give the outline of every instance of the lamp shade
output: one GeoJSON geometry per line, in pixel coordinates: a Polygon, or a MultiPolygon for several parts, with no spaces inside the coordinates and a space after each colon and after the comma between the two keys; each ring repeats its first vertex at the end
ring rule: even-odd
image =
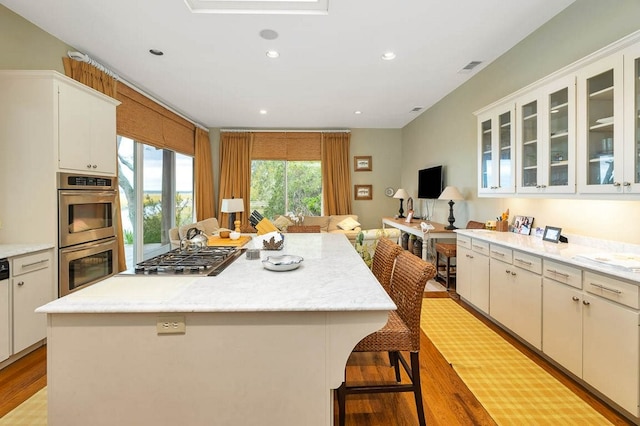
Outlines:
{"type": "Polygon", "coordinates": [[[457,188],[454,186],[447,186],[443,191],[439,197],[438,199],[441,200],[450,200],[455,201],[464,200],[464,198],[457,188]]]}
{"type": "Polygon", "coordinates": [[[223,199],[221,206],[221,212],[225,213],[244,212],[244,204],[242,198],[233,198],[231,199],[223,199]]]}
{"type": "Polygon", "coordinates": [[[400,199],[408,199],[410,196],[405,189],[401,188],[396,191],[396,192],[393,196],[393,198],[400,199]]]}

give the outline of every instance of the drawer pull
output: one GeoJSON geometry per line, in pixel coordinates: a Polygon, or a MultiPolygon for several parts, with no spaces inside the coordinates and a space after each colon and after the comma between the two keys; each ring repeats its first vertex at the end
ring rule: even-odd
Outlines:
{"type": "Polygon", "coordinates": [[[556,275],[559,275],[565,278],[569,278],[569,274],[560,272],[556,270],[548,269],[547,270],[547,271],[556,275]]]}
{"type": "Polygon", "coordinates": [[[622,291],[615,289],[609,288],[599,284],[593,283],[591,283],[589,284],[593,286],[602,289],[602,290],[611,292],[620,295],[618,294],[622,294],[622,291]]]}
{"type": "Polygon", "coordinates": [[[585,300],[583,301],[583,305],[587,306],[591,305],[589,304],[591,303],[585,300]]]}
{"type": "Polygon", "coordinates": [[[49,259],[43,259],[38,261],[26,264],[23,264],[22,267],[23,269],[26,268],[36,265],[42,264],[43,263],[48,262],[49,259]]]}
{"type": "Polygon", "coordinates": [[[22,281],[20,281],[16,284],[19,286],[23,286],[24,284],[24,282],[22,281]]]}
{"type": "Polygon", "coordinates": [[[573,301],[577,301],[581,300],[576,296],[573,296],[572,299],[573,301]]]}
{"type": "Polygon", "coordinates": [[[466,257],[472,259],[474,258],[472,255],[466,254],[466,257]]]}
{"type": "Polygon", "coordinates": [[[483,246],[476,245],[472,245],[473,248],[475,249],[482,250],[484,249],[483,246]]]}
{"type": "Polygon", "coordinates": [[[524,259],[515,258],[515,260],[523,264],[530,266],[532,265],[532,262],[524,260],[524,259]]]}
{"type": "Polygon", "coordinates": [[[505,256],[505,254],[501,252],[496,251],[492,251],[492,254],[500,255],[501,256],[505,256]]]}
{"type": "Polygon", "coordinates": [[[512,277],[513,276],[516,276],[516,272],[511,272],[512,277]]]}

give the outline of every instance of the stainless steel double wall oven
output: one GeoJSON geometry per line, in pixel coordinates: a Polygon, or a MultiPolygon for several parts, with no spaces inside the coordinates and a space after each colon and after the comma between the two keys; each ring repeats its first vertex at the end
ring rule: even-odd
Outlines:
{"type": "Polygon", "coordinates": [[[118,248],[116,236],[117,213],[116,209],[117,185],[117,178],[109,176],[92,176],[64,173],[58,173],[59,237],[59,297],[63,296],[116,274],[118,262],[118,248]]]}

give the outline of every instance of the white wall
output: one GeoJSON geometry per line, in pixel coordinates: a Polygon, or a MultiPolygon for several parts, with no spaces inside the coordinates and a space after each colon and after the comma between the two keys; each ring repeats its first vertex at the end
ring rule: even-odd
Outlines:
{"type": "MultiPolygon", "coordinates": [[[[458,186],[467,201],[455,203],[456,226],[464,226],[468,219],[483,221],[493,219],[508,207],[511,215],[524,214],[535,217],[534,226],[555,225],[563,228],[565,232],[640,244],[640,222],[634,219],[640,215],[640,201],[590,200],[575,194],[571,199],[477,198],[476,118],[473,112],[627,35],[640,29],[640,1],[634,0],[603,1],[599,0],[577,0],[576,2],[453,92],[422,114],[402,130],[403,143],[401,177],[402,186],[415,193],[417,185],[417,170],[427,165],[445,164],[447,184],[458,186]]],[[[442,200],[436,203],[435,221],[446,222],[449,206],[442,200]]]]}

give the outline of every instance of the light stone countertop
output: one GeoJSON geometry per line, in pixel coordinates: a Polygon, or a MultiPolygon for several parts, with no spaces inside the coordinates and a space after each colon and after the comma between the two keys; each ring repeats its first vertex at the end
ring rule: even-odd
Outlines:
{"type": "Polygon", "coordinates": [[[40,251],[53,248],[54,246],[53,244],[41,243],[26,243],[24,244],[0,244],[0,258],[7,258],[40,251]]]}
{"type": "Polygon", "coordinates": [[[525,252],[579,267],[591,271],[605,274],[628,280],[640,286],[640,272],[634,272],[600,262],[592,261],[578,257],[582,255],[629,253],[640,254],[640,246],[636,245],[573,235],[566,235],[570,243],[556,243],[544,241],[539,237],[523,235],[509,232],[501,232],[486,230],[458,229],[456,233],[525,252]]]}
{"type": "Polygon", "coordinates": [[[319,234],[286,234],[284,249],[279,251],[263,251],[260,256],[289,254],[302,256],[304,260],[298,269],[284,272],[275,272],[264,269],[261,260],[247,260],[244,253],[216,277],[178,276],[118,275],[71,294],[38,308],[36,312],[53,313],[125,313],[148,312],[265,312],[396,310],[395,305],[344,235],[323,233],[319,234]]]}

